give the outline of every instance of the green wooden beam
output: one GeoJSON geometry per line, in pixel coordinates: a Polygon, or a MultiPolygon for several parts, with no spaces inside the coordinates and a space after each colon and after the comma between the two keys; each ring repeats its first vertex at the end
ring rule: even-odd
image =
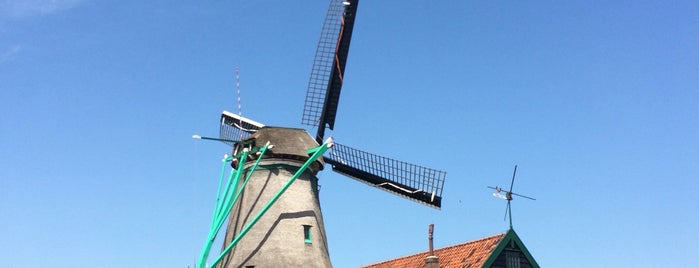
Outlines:
{"type": "Polygon", "coordinates": [[[219,257],[214,261],[210,267],[217,265],[222,259],[245,235],[257,222],[266,212],[279,198],[299,176],[305,172],[307,168],[327,151],[333,144],[331,140],[318,147],[309,149],[308,153],[312,155],[306,161],[287,182],[266,204],[245,227],[244,227],[221,253],[219,257]]]}

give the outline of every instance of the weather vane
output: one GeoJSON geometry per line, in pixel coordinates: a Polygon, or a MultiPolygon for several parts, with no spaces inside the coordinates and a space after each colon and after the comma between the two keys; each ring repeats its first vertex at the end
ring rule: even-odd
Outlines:
{"type": "Polygon", "coordinates": [[[512,192],[513,187],[516,173],[517,169],[517,165],[515,165],[510,187],[508,192],[497,186],[494,187],[488,186],[488,188],[496,190],[496,192],[492,195],[496,197],[507,200],[506,210],[505,215],[503,220],[509,218],[509,226],[511,230],[512,228],[511,208],[510,203],[513,198],[513,195],[525,198],[532,200],[537,200],[534,198],[518,194],[512,192]]]}

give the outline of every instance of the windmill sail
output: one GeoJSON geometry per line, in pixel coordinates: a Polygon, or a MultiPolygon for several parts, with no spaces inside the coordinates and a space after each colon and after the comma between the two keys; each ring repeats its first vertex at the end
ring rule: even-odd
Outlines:
{"type": "MultiPolygon", "coordinates": [[[[241,140],[265,126],[260,123],[235,114],[231,113],[227,111],[223,111],[221,117],[220,131],[219,136],[221,139],[232,140],[241,140]]],[[[235,146],[235,143],[230,141],[223,141],[230,146],[235,146]]]]}
{"type": "Polygon", "coordinates": [[[344,71],[347,58],[358,4],[358,0],[349,1],[333,0],[330,4],[325,20],[315,56],[307,91],[302,119],[302,124],[318,128],[317,140],[322,140],[326,126],[333,130],[344,75],[344,71]]]}
{"type": "Polygon", "coordinates": [[[355,149],[335,142],[335,146],[325,155],[324,161],[332,166],[333,170],[337,172],[367,184],[437,209],[441,208],[442,190],[446,172],[400,161],[355,149]]]}

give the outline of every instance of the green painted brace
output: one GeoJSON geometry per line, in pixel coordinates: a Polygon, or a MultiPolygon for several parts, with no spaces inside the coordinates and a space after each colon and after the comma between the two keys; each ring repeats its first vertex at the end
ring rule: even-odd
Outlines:
{"type": "MultiPolygon", "coordinates": [[[[269,143],[259,150],[259,155],[254,165],[250,168],[249,173],[242,185],[238,188],[238,183],[240,178],[243,173],[244,165],[238,165],[237,169],[231,172],[225,189],[223,193],[221,193],[221,189],[223,178],[225,174],[225,166],[232,161],[234,157],[227,157],[222,160],[223,164],[217,192],[217,198],[208,237],[200,255],[197,267],[205,267],[205,263],[208,258],[208,255],[215,239],[226,218],[229,214],[232,207],[236,202],[242,192],[250,177],[259,164],[260,161],[269,147],[269,143]]],[[[249,150],[244,150],[239,156],[238,161],[241,162],[249,156],[249,150]]]]}
{"type": "MultiPolygon", "coordinates": [[[[333,145],[332,141],[329,141],[318,147],[312,148],[307,151],[311,156],[306,161],[295,173],[289,180],[266,204],[245,227],[244,227],[221,253],[219,257],[214,261],[210,267],[217,265],[222,259],[245,235],[257,222],[265,213],[278,199],[300,175],[304,173],[308,167],[325,153],[333,145]]],[[[205,267],[201,265],[201,260],[200,263],[200,267],[205,267]]]]}
{"type": "MultiPolygon", "coordinates": [[[[220,186],[217,192],[218,192],[217,200],[211,225],[208,236],[199,258],[198,267],[205,267],[205,263],[213,243],[223,222],[220,215],[222,210],[225,210],[225,208],[229,202],[232,191],[230,191],[231,186],[235,185],[236,188],[242,173],[242,165],[239,165],[237,170],[231,172],[224,192],[221,194],[220,186]]],[[[223,162],[222,174],[220,180],[223,178],[225,171],[225,166],[228,161],[227,157],[223,162]]],[[[247,157],[248,152],[246,150],[241,157],[247,157]]],[[[223,183],[219,181],[219,186],[223,183]]],[[[224,215],[223,219],[225,219],[224,215]]]]}

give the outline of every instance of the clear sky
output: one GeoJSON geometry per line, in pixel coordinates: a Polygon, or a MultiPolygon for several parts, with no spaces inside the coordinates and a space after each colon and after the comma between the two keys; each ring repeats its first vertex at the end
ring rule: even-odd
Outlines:
{"type": "MultiPolygon", "coordinates": [[[[352,267],[427,250],[427,226],[434,222],[437,248],[506,231],[504,200],[494,198],[488,186],[507,186],[515,164],[519,165],[514,191],[538,200],[515,199],[512,204],[514,228],[542,267],[686,267],[699,248],[699,197],[694,193],[699,187],[699,5],[698,1],[402,1],[362,1],[359,6],[335,131],[330,132],[338,142],[391,157],[448,171],[441,212],[360,184],[327,169],[320,174],[321,200],[333,264],[337,267],[352,267]]],[[[193,264],[207,235],[222,155],[230,150],[225,144],[191,140],[191,134],[217,136],[220,111],[236,109],[234,66],[240,66],[242,115],[269,125],[299,127],[306,85],[328,1],[177,1],[1,0],[0,13],[0,261],[10,267],[186,267],[193,264]]]]}

